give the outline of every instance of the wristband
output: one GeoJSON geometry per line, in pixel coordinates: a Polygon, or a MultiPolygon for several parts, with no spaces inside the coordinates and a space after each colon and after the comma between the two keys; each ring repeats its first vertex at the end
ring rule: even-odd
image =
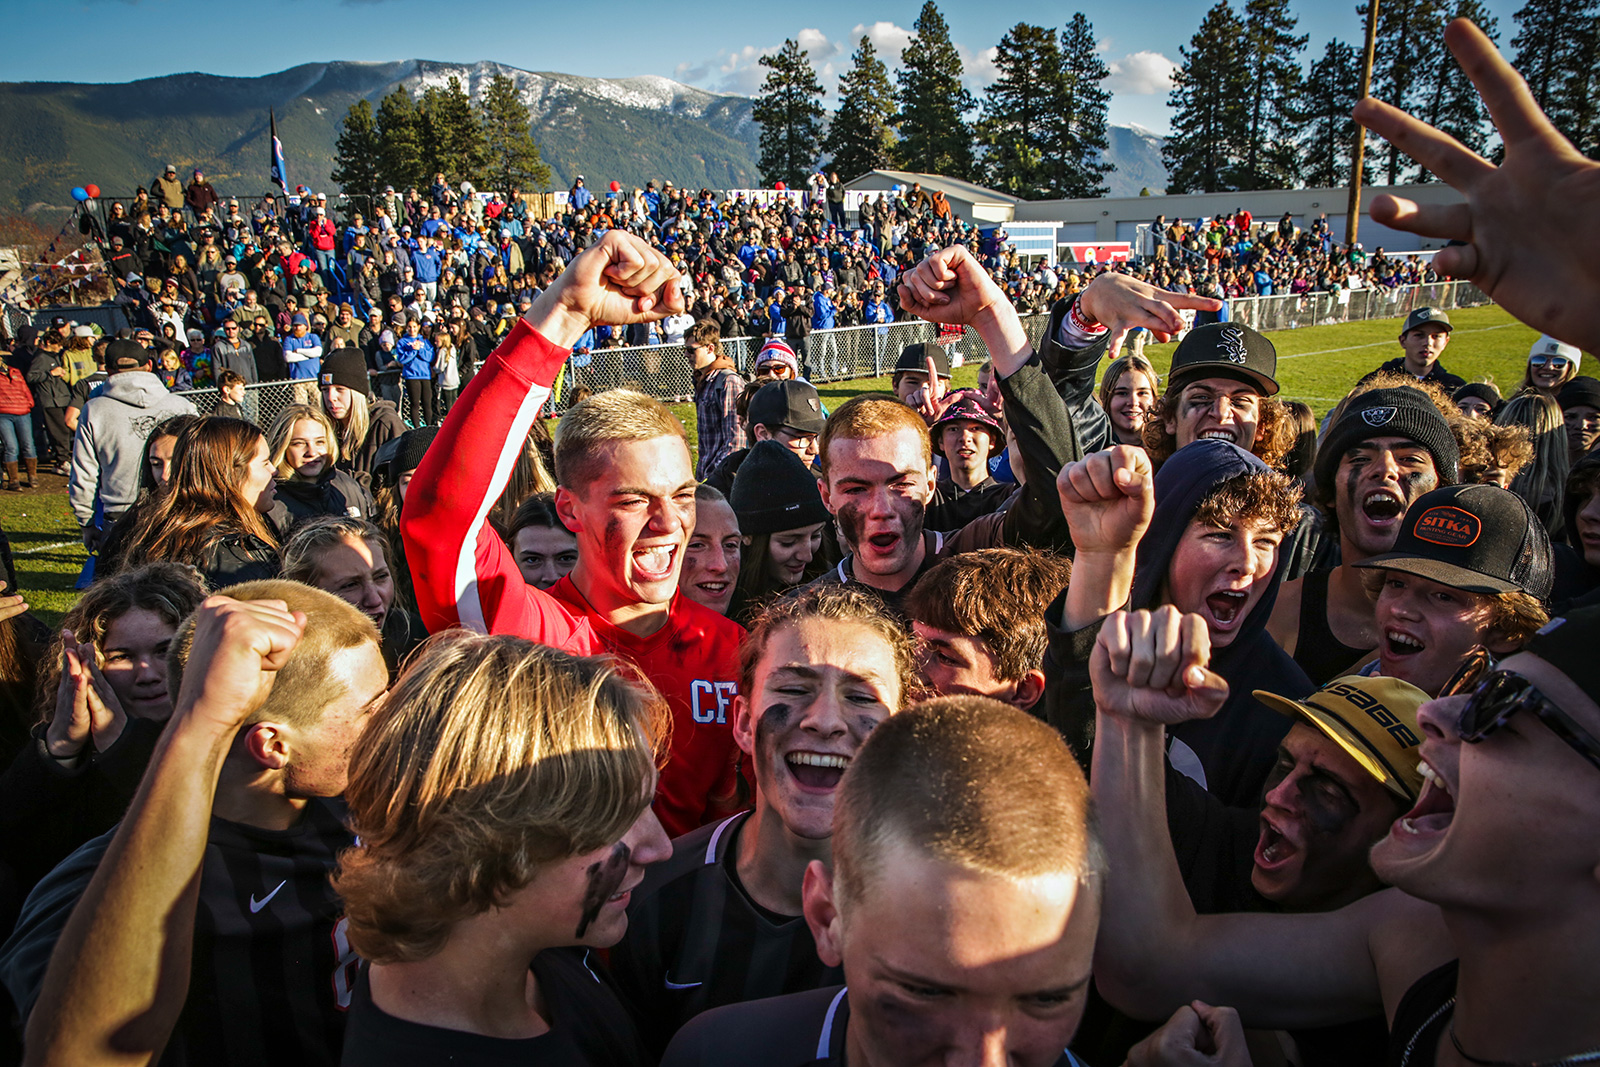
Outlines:
{"type": "Polygon", "coordinates": [[[1079,310],[1079,300],[1074,300],[1063,317],[1057,339],[1066,348],[1080,348],[1092,343],[1107,332],[1108,327],[1097,323],[1090,323],[1079,310]]]}

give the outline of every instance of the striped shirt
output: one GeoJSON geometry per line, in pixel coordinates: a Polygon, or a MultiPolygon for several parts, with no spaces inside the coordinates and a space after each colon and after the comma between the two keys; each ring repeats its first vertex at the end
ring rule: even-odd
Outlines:
{"type": "MultiPolygon", "coordinates": [[[[341,904],[328,881],[339,852],[354,842],[342,819],[342,801],[311,800],[298,824],[285,831],[265,830],[213,817],[202,863],[188,993],[180,1018],[159,1062],[164,1065],[328,1065],[338,1064],[357,959],[345,938],[341,904]]],[[[54,870],[31,893],[15,930],[0,952],[0,974],[24,1016],[37,999],[51,951],[109,847],[115,829],[87,843],[54,870]]]]}
{"type": "Polygon", "coordinates": [[[748,811],[676,839],[672,858],[649,869],[629,908],[629,928],[624,940],[610,952],[611,971],[634,1011],[647,1044],[656,1055],[688,1020],[711,1008],[817,988],[842,981],[842,971],[825,965],[817,956],[813,937],[803,917],[777,915],[755,903],[740,884],[735,867],[738,836],[748,817],[748,811]]]}

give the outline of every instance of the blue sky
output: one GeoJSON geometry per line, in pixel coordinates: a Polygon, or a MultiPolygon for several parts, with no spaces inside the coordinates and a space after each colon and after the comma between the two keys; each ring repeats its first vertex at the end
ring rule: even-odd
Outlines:
{"type": "MultiPolygon", "coordinates": [[[[762,79],[758,59],[793,35],[807,48],[830,90],[863,34],[893,61],[920,11],[921,0],[812,0],[804,3],[619,1],[605,4],[487,0],[458,4],[431,0],[0,0],[0,14],[12,44],[1,76],[10,81],[120,81],[186,71],[245,76],[267,74],[309,61],[429,59],[452,61],[495,60],[525,69],[603,77],[660,74],[716,91],[752,94],[762,79]]],[[[1115,4],[950,0],[940,6],[967,64],[968,82],[977,90],[992,76],[992,48],[1018,20],[1062,27],[1078,9],[1090,15],[1104,60],[1113,68],[1111,120],[1168,132],[1169,73],[1210,4],[1199,0],[1139,0],[1115,4]]],[[[1298,0],[1294,6],[1314,57],[1333,36],[1355,42],[1361,33],[1354,1],[1327,3],[1298,0]]],[[[1502,46],[1510,40],[1515,3],[1489,0],[1487,7],[1499,17],[1502,46]]]]}

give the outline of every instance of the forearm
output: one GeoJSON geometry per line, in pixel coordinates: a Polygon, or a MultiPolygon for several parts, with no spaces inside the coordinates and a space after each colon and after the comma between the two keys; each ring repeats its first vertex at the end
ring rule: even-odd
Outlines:
{"type": "Polygon", "coordinates": [[[1096,955],[1096,975],[1113,1004],[1139,1017],[1160,1018],[1194,997],[1196,985],[1185,951],[1196,916],[1185,890],[1170,839],[1165,810],[1165,731],[1161,726],[1135,721],[1097,709],[1091,779],[1091,789],[1108,869],[1096,955]]]}
{"type": "Polygon", "coordinates": [[[996,301],[977,316],[971,324],[990,353],[995,374],[1002,378],[1009,377],[1033,356],[1033,349],[1014,307],[1002,293],[996,301]]]}
{"type": "Polygon", "coordinates": [[[1062,402],[1036,359],[1031,358],[1012,374],[999,378],[1007,419],[1016,438],[1018,455],[1012,461],[1021,463],[1024,484],[1020,500],[1008,510],[1002,524],[1004,544],[1071,552],[1071,539],[1054,481],[1064,465],[1082,458],[1075,427],[1062,402]]]}
{"type": "Polygon", "coordinates": [[[94,877],[58,941],[26,1031],[27,1063],[76,1065],[146,1063],[159,1056],[181,1012],[187,994],[199,879],[218,775],[232,737],[180,714],[156,751],[145,779],[94,877]]]}
{"type": "Polygon", "coordinates": [[[1079,551],[1074,558],[1072,576],[1064,601],[1062,626],[1069,630],[1081,629],[1127,606],[1131,595],[1136,551],[1130,547],[1117,552],[1079,551]]]}

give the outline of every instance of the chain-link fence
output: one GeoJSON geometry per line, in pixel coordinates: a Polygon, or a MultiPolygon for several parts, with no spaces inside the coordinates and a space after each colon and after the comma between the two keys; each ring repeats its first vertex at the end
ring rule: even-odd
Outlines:
{"type": "Polygon", "coordinates": [[[1416,286],[1347,290],[1264,297],[1237,298],[1229,301],[1231,318],[1264,332],[1309,326],[1403,317],[1417,307],[1430,306],[1446,310],[1487,305],[1493,301],[1469,281],[1446,281],[1416,286]]]}

